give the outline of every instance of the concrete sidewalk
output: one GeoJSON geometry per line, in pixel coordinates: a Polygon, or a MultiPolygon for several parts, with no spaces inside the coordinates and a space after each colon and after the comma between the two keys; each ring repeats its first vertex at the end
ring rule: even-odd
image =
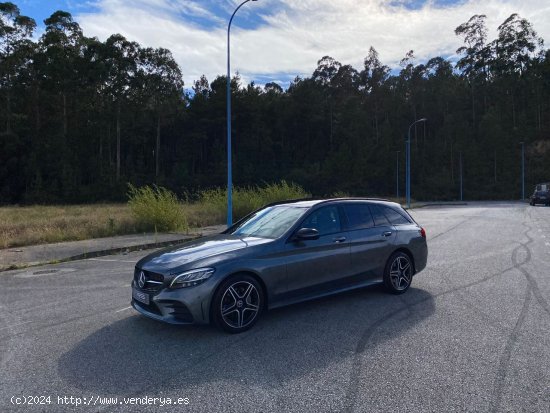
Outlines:
{"type": "Polygon", "coordinates": [[[140,250],[164,247],[177,244],[187,240],[218,233],[227,228],[222,225],[202,228],[192,230],[187,234],[172,233],[152,234],[141,234],[59,243],[0,249],[0,271],[57,262],[62,262],[140,250]]]}

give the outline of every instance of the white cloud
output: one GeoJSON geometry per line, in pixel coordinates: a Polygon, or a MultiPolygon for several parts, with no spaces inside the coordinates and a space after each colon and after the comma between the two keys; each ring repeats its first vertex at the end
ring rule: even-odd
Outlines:
{"type": "MultiPolygon", "coordinates": [[[[445,7],[438,7],[431,1],[419,10],[408,10],[395,1],[365,0],[261,0],[244,6],[238,17],[243,20],[255,12],[264,22],[254,30],[242,30],[237,19],[232,28],[232,72],[239,71],[245,80],[252,80],[256,76],[271,76],[279,80],[281,72],[291,75],[310,75],[316,67],[317,60],[327,54],[344,63],[360,68],[370,46],[377,48],[383,63],[395,67],[408,50],[413,49],[419,62],[438,55],[451,56],[460,45],[460,39],[454,35],[454,29],[475,14],[486,14],[490,38],[496,37],[496,28],[511,14],[516,12],[530,21],[540,36],[550,41],[550,2],[535,0],[472,0],[445,7]]],[[[187,87],[203,73],[211,80],[217,75],[226,73],[226,32],[227,16],[214,16],[199,1],[171,0],[97,0],[98,11],[76,16],[86,34],[104,39],[114,33],[119,33],[146,46],[165,47],[171,49],[182,68],[187,87]],[[204,18],[209,16],[219,28],[207,29],[183,18],[183,14],[204,18]]]]}

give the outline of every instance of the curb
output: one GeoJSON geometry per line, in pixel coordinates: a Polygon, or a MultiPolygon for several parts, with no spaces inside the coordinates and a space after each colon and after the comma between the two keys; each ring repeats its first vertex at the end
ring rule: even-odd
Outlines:
{"type": "Polygon", "coordinates": [[[202,237],[202,234],[196,234],[194,235],[189,235],[184,238],[175,240],[133,245],[125,247],[120,247],[83,253],[63,258],[42,262],[34,262],[23,264],[15,264],[5,267],[0,267],[0,273],[8,271],[34,267],[52,264],[55,264],[105,256],[126,252],[135,252],[135,251],[166,247],[178,245],[188,241],[202,237]]]}

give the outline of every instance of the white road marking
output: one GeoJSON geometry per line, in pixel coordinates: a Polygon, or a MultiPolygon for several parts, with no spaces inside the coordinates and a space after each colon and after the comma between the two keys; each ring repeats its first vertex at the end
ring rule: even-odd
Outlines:
{"type": "Polygon", "coordinates": [[[7,326],[0,328],[0,330],[2,330],[15,327],[30,323],[33,321],[27,321],[25,322],[24,322],[12,325],[7,326]]]}
{"type": "Polygon", "coordinates": [[[126,307],[115,311],[115,313],[121,312],[132,308],[131,306],[127,307],[126,307]]]}

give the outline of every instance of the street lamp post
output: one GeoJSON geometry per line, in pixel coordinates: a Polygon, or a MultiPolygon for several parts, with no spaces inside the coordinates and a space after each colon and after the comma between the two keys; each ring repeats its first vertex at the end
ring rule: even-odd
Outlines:
{"type": "Polygon", "coordinates": [[[228,177],[227,186],[227,225],[229,228],[232,224],[232,160],[231,137],[231,84],[230,61],[230,31],[232,22],[235,15],[242,6],[250,1],[258,1],[256,0],[245,0],[236,8],[231,17],[228,25],[227,34],[227,152],[228,166],[227,179],[228,177]]]}
{"type": "Polygon", "coordinates": [[[525,200],[525,160],[524,141],[520,142],[521,146],[522,164],[522,200],[525,200]]]}
{"type": "Polygon", "coordinates": [[[426,117],[421,119],[417,120],[410,125],[408,130],[408,134],[406,144],[406,194],[407,208],[410,208],[410,202],[411,198],[410,189],[410,173],[411,175],[410,169],[411,165],[410,156],[410,147],[411,133],[411,129],[414,125],[418,123],[427,121],[426,117]]]}
{"type": "Polygon", "coordinates": [[[396,198],[399,199],[399,157],[400,151],[396,151],[396,198]]]}

